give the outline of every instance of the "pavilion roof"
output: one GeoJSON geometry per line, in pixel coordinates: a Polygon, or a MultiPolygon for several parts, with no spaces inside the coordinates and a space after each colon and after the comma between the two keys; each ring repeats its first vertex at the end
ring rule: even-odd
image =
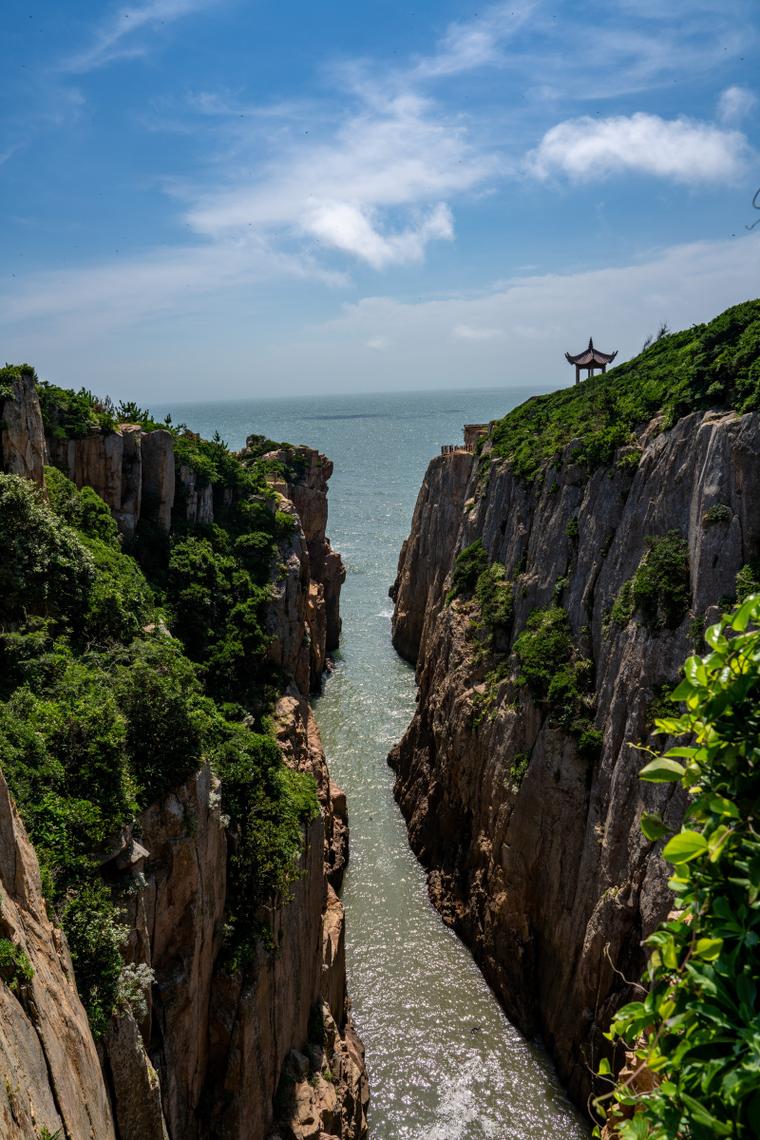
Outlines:
{"type": "Polygon", "coordinates": [[[576,355],[565,352],[566,358],[571,364],[588,367],[587,366],[608,364],[613,361],[617,354],[617,349],[612,353],[605,353],[595,348],[591,337],[587,349],[576,355]]]}

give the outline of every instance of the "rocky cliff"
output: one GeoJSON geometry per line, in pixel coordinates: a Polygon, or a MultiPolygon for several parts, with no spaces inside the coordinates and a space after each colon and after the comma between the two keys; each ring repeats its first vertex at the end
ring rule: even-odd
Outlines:
{"type": "Polygon", "coordinates": [[[444,917],[465,938],[510,1016],[526,1031],[544,1036],[575,1099],[584,1102],[603,1044],[601,1034],[644,963],[641,941],[671,906],[664,864],[638,827],[642,811],[658,810],[676,824],[684,807],[671,785],[640,784],[641,755],[631,744],[648,741],[654,710],[720,602],[736,595],[737,573],[760,554],[760,415],[710,410],[685,416],[666,429],[661,416],[649,421],[603,464],[579,461],[580,440],[571,441],[531,479],[516,473],[513,459],[499,457],[492,432],[478,456],[458,450],[431,461],[401,556],[395,586],[394,645],[418,666],[419,700],[414,720],[390,757],[413,848],[428,869],[430,896],[444,917]]]}
{"type": "MultiPolygon", "coordinates": [[[[13,958],[30,965],[30,978],[0,969],[0,1054],[6,1094],[0,1100],[4,1137],[60,1135],[68,1140],[167,1140],[207,1137],[358,1140],[366,1134],[367,1087],[362,1048],[352,1029],[345,985],[344,916],[338,893],[348,853],[347,814],[344,793],[331,781],[307,694],[317,686],[330,649],[337,644],[342,563],[326,539],[328,459],[303,447],[285,482],[273,474],[277,510],[288,520],[273,561],[265,620],[269,662],[283,689],[274,709],[274,730],[286,766],[313,774],[321,811],[306,829],[291,898],[272,898],[258,918],[266,931],[245,967],[230,970],[222,961],[231,843],[220,783],[208,764],[147,809],[116,839],[102,870],[121,902],[126,923],[124,998],[96,1046],[79,998],[65,938],[47,917],[35,856],[0,775],[0,872],[3,890],[2,931],[13,958]]],[[[44,486],[44,464],[52,461],[80,487],[91,486],[108,504],[126,543],[138,538],[146,523],[167,536],[173,526],[211,524],[233,494],[175,452],[175,438],[169,431],[126,424],[67,435],[43,421],[32,371],[17,370],[0,396],[2,467],[44,486]]]]}

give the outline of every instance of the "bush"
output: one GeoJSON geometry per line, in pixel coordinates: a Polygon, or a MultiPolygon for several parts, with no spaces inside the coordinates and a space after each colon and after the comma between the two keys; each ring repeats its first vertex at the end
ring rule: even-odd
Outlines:
{"type": "Polygon", "coordinates": [[[312,776],[285,768],[277,743],[270,737],[249,732],[241,727],[228,726],[226,738],[217,749],[214,762],[222,782],[222,808],[230,817],[229,837],[231,843],[229,897],[227,917],[227,954],[230,967],[234,970],[245,965],[256,937],[267,933],[259,912],[265,902],[278,898],[286,902],[290,896],[290,887],[299,874],[297,861],[303,847],[303,825],[319,813],[315,782],[312,776]]]}
{"type": "Polygon", "coordinates": [[[525,628],[515,641],[514,650],[521,664],[517,679],[519,684],[527,684],[538,697],[546,697],[555,674],[562,664],[569,661],[572,648],[572,641],[568,617],[564,609],[559,606],[544,610],[536,610],[529,616],[525,628]]]}
{"type": "MultiPolygon", "coordinates": [[[[607,1035],[634,1050],[638,1065],[655,1074],[656,1086],[649,1092],[635,1092],[626,1081],[596,1103],[615,1122],[617,1136],[661,1140],[677,1136],[706,1140],[721,1136],[750,1138],[760,1134],[760,1088],[757,1081],[760,1046],[760,848],[755,816],[760,793],[760,595],[754,595],[704,634],[711,651],[704,657],[689,657],[684,666],[685,678],[671,698],[684,711],[656,720],[658,733],[684,742],[651,759],[640,773],[644,781],[679,783],[690,800],[683,827],[664,845],[663,856],[674,867],[670,885],[676,895],[679,916],[662,924],[645,942],[649,950],[645,998],[620,1008],[607,1035]]],[[[641,829],[651,842],[669,835],[660,816],[644,815],[641,829]]]]}
{"type": "Polygon", "coordinates": [[[451,585],[446,598],[446,605],[450,604],[455,598],[462,596],[471,596],[476,586],[479,576],[488,567],[488,556],[481,539],[477,539],[458,554],[455,559],[451,585]]]}
{"type": "Polygon", "coordinates": [[[34,485],[20,476],[0,474],[0,624],[14,624],[23,621],[28,613],[71,620],[81,619],[95,571],[90,555],[74,531],[59,520],[45,502],[34,485]]]}
{"type": "Polygon", "coordinates": [[[28,957],[21,947],[6,938],[0,938],[0,978],[3,982],[14,994],[18,994],[24,987],[30,983],[34,975],[34,971],[28,957]]]}
{"type": "Polygon", "coordinates": [[[627,624],[636,612],[640,613],[643,621],[651,630],[675,629],[687,614],[690,601],[689,544],[676,530],[662,536],[650,536],[646,538],[647,549],[633,577],[622,585],[611,608],[611,620],[622,625],[627,624]]]}
{"type": "Polygon", "coordinates": [[[126,743],[138,788],[138,799],[141,806],[148,806],[187,780],[201,765],[206,736],[214,722],[213,706],[203,695],[196,668],[185,656],[176,640],[157,634],[148,640],[136,642],[125,652],[116,656],[112,682],[119,706],[126,720],[126,743]]]}
{"type": "Polygon", "coordinates": [[[690,596],[689,554],[687,541],[677,532],[672,531],[664,536],[646,538],[648,550],[634,576],[632,590],[634,605],[641,613],[646,624],[655,629],[665,628],[674,629],[680,624],[688,611],[690,596]]]}
{"type": "Polygon", "coordinates": [[[513,585],[507,578],[504,566],[499,563],[492,563],[479,574],[475,589],[475,596],[479,606],[481,622],[491,634],[506,631],[511,623],[513,608],[513,585]]]}
{"type": "Polygon", "coordinates": [[[108,888],[97,877],[83,883],[76,894],[66,898],[61,909],[62,924],[66,935],[74,966],[78,990],[86,1009],[94,1035],[99,1038],[105,1031],[119,997],[119,984],[122,967],[122,948],[128,936],[128,928],[120,922],[108,888]]]}

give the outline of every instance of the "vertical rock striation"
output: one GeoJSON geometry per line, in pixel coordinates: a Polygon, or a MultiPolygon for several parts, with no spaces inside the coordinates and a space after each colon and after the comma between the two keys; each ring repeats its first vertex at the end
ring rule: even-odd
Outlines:
{"type": "Polygon", "coordinates": [[[659,810],[676,825],[685,806],[671,785],[644,785],[637,778],[643,759],[630,744],[648,739],[655,704],[676,677],[705,621],[714,620],[720,600],[735,595],[737,570],[760,554],[760,415],[710,412],[688,415],[666,432],[654,421],[640,434],[637,446],[590,474],[574,461],[574,444],[533,484],[515,478],[508,461],[489,458],[489,444],[479,461],[458,451],[431,461],[401,558],[395,587],[394,645],[418,665],[419,701],[413,721],[389,759],[397,774],[395,792],[406,818],[412,846],[428,870],[430,895],[443,915],[467,941],[509,1014],[524,1030],[543,1034],[573,1095],[583,1103],[610,1014],[630,993],[624,979],[637,977],[643,963],[641,940],[665,916],[670,904],[665,865],[639,829],[642,810],[659,810]],[[514,643],[533,611],[562,607],[577,656],[591,663],[588,697],[598,737],[571,731],[550,704],[521,683],[514,643]],[[630,583],[655,537],[671,535],[688,544],[689,602],[671,629],[615,602],[630,597],[630,583]],[[486,639],[476,600],[445,603],[454,554],[480,538],[489,562],[500,562],[511,585],[513,614],[496,656],[486,639]],[[641,450],[635,470],[626,458],[641,450]]]}
{"type": "MultiPolygon", "coordinates": [[[[304,833],[301,870],[290,901],[275,900],[268,912],[272,951],[258,943],[249,969],[230,976],[218,966],[224,931],[228,842],[217,780],[207,766],[142,814],[133,833],[125,833],[104,874],[130,887],[126,959],[143,1000],[125,1002],[96,1049],[76,987],[64,936],[47,919],[36,860],[0,773],[0,934],[27,956],[34,975],[18,987],[0,983],[0,1131],[11,1140],[47,1132],[69,1140],[194,1140],[205,1138],[363,1140],[367,1133],[368,1088],[361,1044],[353,1031],[346,994],[344,913],[337,894],[348,855],[348,824],[344,792],[331,781],[308,694],[316,686],[340,632],[339,595],[346,571],[325,536],[330,461],[310,448],[299,448],[276,507],[292,518],[292,529],[276,555],[266,625],[271,636],[270,659],[289,680],[275,710],[276,732],[286,765],[314,774],[321,812],[304,833]]],[[[43,484],[47,455],[80,486],[91,485],[106,501],[126,538],[134,537],[141,520],[167,533],[173,521],[208,524],[229,504],[229,489],[215,487],[175,459],[171,433],[127,424],[72,439],[45,434],[32,373],[21,372],[2,408],[0,466],[43,484]]]]}

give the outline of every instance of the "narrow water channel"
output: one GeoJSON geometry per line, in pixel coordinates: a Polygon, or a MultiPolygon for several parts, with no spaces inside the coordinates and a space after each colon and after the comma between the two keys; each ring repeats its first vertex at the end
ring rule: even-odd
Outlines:
{"type": "Polygon", "coordinates": [[[463,422],[483,422],[503,413],[531,393],[491,391],[346,397],[189,406],[176,410],[194,429],[210,435],[216,428],[236,448],[251,430],[319,448],[333,459],[336,469],[330,484],[330,539],[346,561],[348,575],[342,598],[343,636],[336,667],[315,707],[332,775],[348,793],[352,854],[342,897],[346,906],[348,983],[356,1026],[365,1044],[371,1088],[371,1140],[534,1140],[587,1137],[586,1125],[567,1102],[543,1050],[524,1039],[507,1020],[466,948],[442,923],[428,900],[424,874],[408,846],[404,822],[392,796],[393,777],[385,758],[411,718],[415,701],[414,672],[391,649],[389,588],[427,462],[443,443],[460,440],[463,422]]]}

